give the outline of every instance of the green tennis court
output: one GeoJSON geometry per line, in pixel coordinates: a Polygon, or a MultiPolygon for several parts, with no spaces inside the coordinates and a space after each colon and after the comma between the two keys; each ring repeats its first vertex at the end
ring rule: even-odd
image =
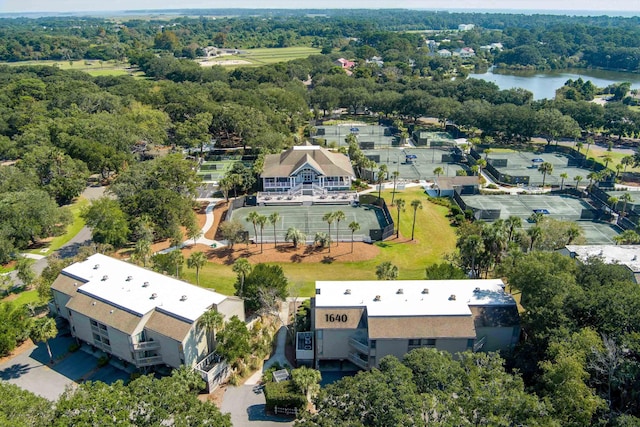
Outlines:
{"type": "MultiPolygon", "coordinates": [[[[342,210],[346,217],[339,224],[334,221],[331,225],[331,239],[335,240],[337,230],[340,241],[351,241],[351,232],[348,226],[351,222],[356,222],[360,225],[360,229],[354,233],[354,238],[359,241],[369,236],[369,230],[383,228],[386,224],[382,209],[369,205],[361,205],[357,207],[348,205],[330,206],[324,205],[298,206],[270,206],[248,207],[239,208],[234,210],[231,218],[239,220],[253,239],[255,235],[253,224],[245,220],[251,211],[255,211],[262,215],[269,217],[272,213],[277,212],[280,217],[275,226],[275,231],[278,241],[283,241],[287,230],[291,227],[296,228],[306,234],[308,242],[313,242],[316,232],[329,232],[328,223],[322,219],[325,214],[342,210]]],[[[265,242],[273,242],[274,234],[274,226],[267,221],[262,234],[265,242]]],[[[258,235],[260,235],[260,230],[258,225],[258,235]]]]}

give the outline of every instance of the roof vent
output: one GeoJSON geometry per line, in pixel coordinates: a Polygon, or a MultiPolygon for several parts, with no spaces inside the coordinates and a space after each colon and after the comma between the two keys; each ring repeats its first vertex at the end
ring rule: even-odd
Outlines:
{"type": "Polygon", "coordinates": [[[156,299],[157,297],[157,293],[152,293],[151,298],[152,299],[156,299]]]}
{"type": "Polygon", "coordinates": [[[130,281],[134,278],[132,276],[127,276],[126,281],[130,281]]]}
{"type": "Polygon", "coordinates": [[[636,261],[637,259],[637,255],[634,255],[632,259],[632,261],[636,261]]]}
{"type": "Polygon", "coordinates": [[[142,286],[143,287],[148,287],[150,283],[147,281],[145,281],[142,286]]]}
{"type": "Polygon", "coordinates": [[[351,289],[346,289],[344,293],[346,295],[350,295],[351,293],[351,289]]]}
{"type": "Polygon", "coordinates": [[[106,275],[105,274],[102,278],[102,281],[104,281],[108,280],[108,276],[106,275]]]}
{"type": "Polygon", "coordinates": [[[74,284],[74,287],[76,287],[78,286],[77,282],[74,282],[73,286],[74,284]]]}
{"type": "Polygon", "coordinates": [[[601,257],[604,253],[605,252],[601,249],[599,253],[600,256],[601,254],[601,257]]]}
{"type": "Polygon", "coordinates": [[[404,292],[403,293],[403,288],[399,288],[396,293],[399,294],[403,294],[404,292]]]}
{"type": "Polygon", "coordinates": [[[450,301],[454,301],[456,300],[456,296],[457,295],[454,294],[450,295],[449,299],[450,301]]]}
{"type": "Polygon", "coordinates": [[[478,293],[482,290],[478,287],[476,287],[473,292],[476,293],[478,293]]]}
{"type": "Polygon", "coordinates": [[[429,290],[428,288],[424,288],[422,291],[422,294],[429,294],[429,290]]]}
{"type": "Polygon", "coordinates": [[[110,310],[110,314],[113,314],[114,312],[114,310],[110,310]]]}
{"type": "Polygon", "coordinates": [[[180,301],[186,301],[187,299],[187,295],[182,295],[180,299],[180,301]]]}
{"type": "Polygon", "coordinates": [[[91,305],[94,306],[96,305],[96,302],[94,301],[92,301],[91,305]]]}
{"type": "Polygon", "coordinates": [[[381,301],[381,297],[380,295],[376,295],[374,299],[374,301],[377,301],[375,302],[381,301]]]}
{"type": "Polygon", "coordinates": [[[95,270],[97,270],[98,269],[100,265],[99,264],[95,264],[93,268],[95,270]]]}

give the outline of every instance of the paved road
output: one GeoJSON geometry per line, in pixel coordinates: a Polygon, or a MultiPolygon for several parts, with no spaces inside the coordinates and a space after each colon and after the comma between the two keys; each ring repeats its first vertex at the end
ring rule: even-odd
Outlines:
{"type": "MultiPolygon", "coordinates": [[[[226,389],[221,408],[222,413],[231,413],[233,427],[265,427],[292,426],[293,422],[290,418],[268,416],[265,411],[265,399],[259,383],[263,372],[277,362],[282,366],[290,364],[285,355],[285,348],[287,333],[287,328],[283,326],[278,330],[276,349],[272,357],[265,362],[262,370],[257,372],[246,381],[244,385],[237,387],[230,387],[226,389]]],[[[289,305],[288,301],[281,305],[281,310],[279,314],[282,324],[288,323],[289,305]]]]}
{"type": "Polygon", "coordinates": [[[49,341],[55,363],[50,365],[48,354],[45,345],[41,343],[0,365],[0,379],[7,381],[50,400],[56,400],[69,387],[76,387],[77,381],[92,380],[99,380],[110,384],[119,379],[126,380],[130,375],[110,365],[101,368],[97,368],[97,358],[93,355],[80,350],[74,353],[67,353],[69,345],[76,341],[69,336],[60,336],[49,341]]]}

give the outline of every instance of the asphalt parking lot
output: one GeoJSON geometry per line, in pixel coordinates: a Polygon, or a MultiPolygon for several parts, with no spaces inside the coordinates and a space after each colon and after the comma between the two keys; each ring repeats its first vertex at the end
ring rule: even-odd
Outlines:
{"type": "Polygon", "coordinates": [[[126,381],[129,377],[128,373],[110,365],[98,368],[97,363],[97,358],[93,355],[81,350],[72,353],[68,352],[69,345],[75,341],[69,336],[60,336],[49,341],[54,360],[53,364],[49,364],[49,358],[44,342],[6,361],[0,365],[0,379],[7,381],[50,400],[57,400],[67,387],[75,387],[80,381],[101,381],[109,384],[121,379],[126,381]]]}
{"type": "Polygon", "coordinates": [[[201,199],[212,198],[214,193],[217,191],[217,185],[216,185],[212,183],[205,183],[201,185],[196,189],[197,196],[196,194],[196,199],[201,199]]]}

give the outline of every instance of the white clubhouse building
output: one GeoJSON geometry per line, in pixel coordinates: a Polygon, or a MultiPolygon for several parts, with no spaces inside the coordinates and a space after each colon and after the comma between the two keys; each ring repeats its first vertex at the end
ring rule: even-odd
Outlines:
{"type": "Polygon", "coordinates": [[[326,361],[349,361],[363,370],[377,367],[379,362],[384,356],[391,355],[401,358],[408,352],[418,347],[429,347],[453,353],[467,351],[494,351],[511,349],[518,341],[520,333],[519,317],[516,303],[512,296],[504,291],[504,285],[501,280],[422,280],[370,281],[316,281],[316,294],[312,301],[312,330],[315,334],[315,366],[320,367],[326,361]]]}
{"type": "Polygon", "coordinates": [[[303,145],[293,147],[279,154],[267,155],[264,161],[264,167],[261,175],[263,190],[267,192],[296,192],[307,195],[320,194],[332,191],[340,191],[349,190],[352,182],[356,177],[348,156],[341,153],[335,153],[324,148],[307,143],[303,145]]]}

